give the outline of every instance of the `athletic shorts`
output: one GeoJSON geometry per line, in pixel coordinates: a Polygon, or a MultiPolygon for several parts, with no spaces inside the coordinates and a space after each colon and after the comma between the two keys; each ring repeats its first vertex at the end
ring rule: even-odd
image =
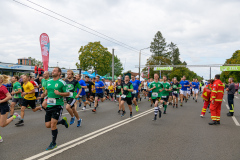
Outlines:
{"type": "Polygon", "coordinates": [[[157,99],[152,99],[153,103],[154,105],[156,101],[160,101],[161,98],[159,97],[155,98],[157,99]]]}
{"type": "Polygon", "coordinates": [[[194,89],[194,94],[198,94],[199,90],[198,89],[194,89]]]}
{"type": "Polygon", "coordinates": [[[78,100],[81,99],[82,99],[83,102],[86,102],[86,95],[80,95],[80,98],[79,96],[78,100]]]}
{"type": "Polygon", "coordinates": [[[180,90],[180,94],[183,94],[185,97],[187,93],[187,91],[183,90],[180,90]]]}
{"type": "Polygon", "coordinates": [[[91,93],[91,96],[95,98],[95,93],[91,93]]]}
{"type": "Polygon", "coordinates": [[[76,99],[72,98],[67,98],[67,104],[68,104],[72,107],[70,108],[74,107],[74,105],[76,101],[76,99]]]}
{"type": "Polygon", "coordinates": [[[35,100],[27,100],[23,98],[23,101],[22,106],[27,107],[28,107],[28,105],[33,109],[37,108],[36,107],[36,105],[35,100]]]}
{"type": "Polygon", "coordinates": [[[143,89],[142,91],[147,91],[147,89],[143,89]]]}
{"type": "Polygon", "coordinates": [[[162,100],[166,102],[168,102],[169,96],[162,96],[161,99],[162,100]]]}
{"type": "Polygon", "coordinates": [[[191,92],[190,91],[189,89],[187,92],[187,93],[189,96],[191,92]]]}
{"type": "Polygon", "coordinates": [[[132,105],[132,98],[130,97],[125,97],[127,98],[122,98],[121,101],[125,101],[128,105],[132,105]]]}
{"type": "Polygon", "coordinates": [[[137,100],[138,96],[138,93],[134,94],[132,94],[132,99],[136,98],[137,100]]]}
{"type": "Polygon", "coordinates": [[[17,103],[19,103],[21,106],[23,102],[23,98],[14,98],[13,97],[12,102],[17,103]]]}
{"type": "Polygon", "coordinates": [[[91,94],[90,92],[86,92],[86,97],[89,98],[90,98],[91,94]]]}
{"type": "Polygon", "coordinates": [[[95,93],[95,97],[102,98],[103,98],[103,93],[95,93]]]}
{"type": "Polygon", "coordinates": [[[59,105],[54,105],[56,106],[48,107],[46,108],[45,121],[46,122],[50,122],[52,118],[58,120],[60,120],[62,114],[63,108],[63,106],[59,105]]]}
{"type": "Polygon", "coordinates": [[[121,94],[119,93],[114,93],[116,94],[116,98],[121,98],[121,94]]]}
{"type": "Polygon", "coordinates": [[[178,93],[172,93],[172,95],[178,98],[178,93]]]}
{"type": "Polygon", "coordinates": [[[151,96],[152,92],[148,92],[148,97],[151,98],[151,96]]]}
{"type": "Polygon", "coordinates": [[[8,103],[9,102],[5,102],[0,104],[0,109],[1,115],[5,115],[6,113],[10,111],[10,107],[8,103]]]}
{"type": "Polygon", "coordinates": [[[169,92],[169,96],[172,96],[173,92],[171,92],[173,91],[169,92]]]}

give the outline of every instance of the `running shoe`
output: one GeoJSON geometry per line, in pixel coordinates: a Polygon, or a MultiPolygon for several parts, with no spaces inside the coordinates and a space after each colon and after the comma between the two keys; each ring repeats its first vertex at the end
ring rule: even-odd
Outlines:
{"type": "Polygon", "coordinates": [[[77,128],[78,127],[80,127],[82,122],[82,119],[78,120],[77,128]]]}
{"type": "Polygon", "coordinates": [[[140,100],[141,102],[141,97],[140,100]]]}
{"type": "Polygon", "coordinates": [[[70,123],[70,125],[74,124],[75,121],[75,117],[72,117],[70,123]]]}
{"type": "Polygon", "coordinates": [[[203,118],[204,118],[204,115],[201,114],[200,117],[203,118]]]}
{"type": "Polygon", "coordinates": [[[132,118],[132,113],[130,113],[130,118],[132,118]]]}
{"type": "Polygon", "coordinates": [[[163,114],[166,114],[166,111],[164,110],[163,114]]]}
{"type": "Polygon", "coordinates": [[[82,101],[79,105],[80,108],[82,104],[82,101]]]}
{"type": "Polygon", "coordinates": [[[149,106],[152,107],[152,104],[149,106]]]}
{"type": "Polygon", "coordinates": [[[85,105],[82,109],[82,110],[86,110],[86,109],[85,105]]]}
{"type": "Polygon", "coordinates": [[[136,107],[136,112],[140,111],[139,110],[138,104],[136,107]]]}
{"type": "Polygon", "coordinates": [[[0,135],[0,143],[3,142],[3,139],[0,135]]]}
{"type": "Polygon", "coordinates": [[[119,109],[118,114],[120,114],[120,110],[119,109]]]}
{"type": "Polygon", "coordinates": [[[67,129],[69,126],[68,122],[67,121],[67,117],[63,117],[63,120],[66,122],[64,124],[67,129]]]}
{"type": "Polygon", "coordinates": [[[194,101],[194,96],[193,99],[194,101]]]}
{"type": "Polygon", "coordinates": [[[152,120],[152,121],[156,121],[157,119],[157,115],[155,115],[153,119],[152,120]]]}
{"type": "Polygon", "coordinates": [[[180,104],[181,108],[183,106],[181,102],[180,104]]]}
{"type": "Polygon", "coordinates": [[[49,146],[48,146],[46,150],[51,150],[55,148],[57,148],[57,144],[56,143],[54,144],[51,142],[49,146]]]}
{"type": "Polygon", "coordinates": [[[176,108],[178,108],[178,105],[176,103],[176,108]]]}
{"type": "Polygon", "coordinates": [[[90,101],[89,107],[91,108],[91,103],[90,101]]]}
{"type": "Polygon", "coordinates": [[[19,126],[24,125],[24,121],[22,120],[19,121],[19,122],[14,125],[19,126]]]}
{"type": "Polygon", "coordinates": [[[93,109],[92,112],[96,112],[96,109],[93,109]]]}
{"type": "Polygon", "coordinates": [[[197,99],[194,101],[197,102],[197,99]]]}
{"type": "Polygon", "coordinates": [[[124,111],[123,112],[121,116],[122,117],[127,113],[124,111]]]}
{"type": "Polygon", "coordinates": [[[173,109],[175,106],[175,104],[173,104],[173,109]]]}
{"type": "Polygon", "coordinates": [[[21,118],[20,114],[19,114],[16,112],[14,112],[14,114],[16,117],[16,118],[20,120],[21,118]]]}

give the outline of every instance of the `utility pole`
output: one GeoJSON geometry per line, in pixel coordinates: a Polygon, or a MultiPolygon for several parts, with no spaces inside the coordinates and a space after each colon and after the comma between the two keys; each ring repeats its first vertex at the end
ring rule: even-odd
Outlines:
{"type": "Polygon", "coordinates": [[[114,49],[112,49],[112,80],[114,83],[114,49]]]}
{"type": "Polygon", "coordinates": [[[148,48],[144,48],[140,50],[139,55],[139,80],[140,78],[140,73],[141,61],[141,50],[147,49],[151,47],[146,47],[148,48]]]}

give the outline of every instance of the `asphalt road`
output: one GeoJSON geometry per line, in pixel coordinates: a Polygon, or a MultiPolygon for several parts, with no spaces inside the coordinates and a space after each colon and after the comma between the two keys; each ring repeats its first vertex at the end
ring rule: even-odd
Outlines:
{"type": "MultiPolygon", "coordinates": [[[[133,118],[129,118],[129,111],[126,107],[127,114],[123,117],[117,114],[118,107],[115,102],[108,101],[101,103],[96,114],[89,110],[83,111],[78,107],[80,116],[83,120],[82,126],[77,128],[76,123],[72,125],[67,129],[63,126],[58,126],[59,132],[57,142],[58,148],[51,151],[45,151],[46,147],[51,143],[51,130],[45,128],[44,121],[45,110],[34,113],[30,110],[26,110],[25,121],[25,125],[21,127],[17,127],[14,125],[17,121],[12,122],[9,126],[0,129],[0,133],[4,140],[0,145],[0,160],[39,159],[64,160],[68,159],[73,160],[77,159],[92,160],[96,159],[100,160],[117,159],[140,159],[185,160],[204,160],[208,159],[229,160],[240,160],[240,154],[239,150],[240,146],[240,126],[235,125],[240,121],[240,109],[235,106],[235,114],[236,122],[233,118],[225,116],[228,111],[226,106],[228,98],[224,97],[225,101],[222,104],[221,121],[221,125],[213,126],[209,126],[210,119],[210,115],[207,111],[205,118],[200,118],[201,109],[204,103],[200,97],[196,104],[191,98],[183,107],[175,108],[168,106],[167,113],[155,122],[152,119],[154,114],[149,102],[143,99],[139,106],[140,110],[137,114],[134,109],[133,118]]],[[[65,116],[70,120],[69,114],[64,110],[65,116]]],[[[235,104],[239,104],[240,99],[235,98],[235,104]]]]}

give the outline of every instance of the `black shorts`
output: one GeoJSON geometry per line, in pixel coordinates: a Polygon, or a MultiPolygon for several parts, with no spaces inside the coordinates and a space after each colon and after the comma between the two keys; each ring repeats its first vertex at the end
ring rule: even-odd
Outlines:
{"type": "Polygon", "coordinates": [[[6,113],[10,111],[10,107],[8,103],[9,102],[5,102],[0,104],[0,109],[1,115],[5,115],[6,113]]]}
{"type": "Polygon", "coordinates": [[[161,97],[161,101],[162,100],[166,102],[168,102],[169,96],[166,96],[166,99],[165,97],[161,97]]]}
{"type": "Polygon", "coordinates": [[[33,109],[37,108],[36,107],[36,105],[35,100],[29,100],[23,99],[23,101],[22,106],[27,107],[28,107],[28,105],[33,109]]]}
{"type": "Polygon", "coordinates": [[[74,105],[76,101],[76,99],[72,98],[67,98],[67,104],[68,104],[72,107],[70,108],[74,107],[74,105]]]}
{"type": "Polygon", "coordinates": [[[142,89],[142,91],[148,91],[146,89],[142,89]]]}
{"type": "Polygon", "coordinates": [[[173,92],[169,92],[169,96],[173,96],[173,92]]]}
{"type": "Polygon", "coordinates": [[[136,98],[137,100],[138,98],[138,93],[134,94],[132,94],[132,99],[136,98]]]}
{"type": "Polygon", "coordinates": [[[91,93],[91,96],[95,98],[95,93],[91,93]]]}
{"type": "Polygon", "coordinates": [[[152,92],[148,92],[148,97],[151,98],[151,96],[152,92]]]}
{"type": "Polygon", "coordinates": [[[152,99],[153,103],[154,105],[156,101],[160,101],[160,97],[155,98],[157,99],[152,99]]]}
{"type": "Polygon", "coordinates": [[[103,98],[103,93],[95,93],[95,97],[102,98],[103,98]]]}
{"type": "Polygon", "coordinates": [[[178,92],[177,94],[173,93],[173,97],[174,96],[178,98],[178,92]]]}
{"type": "Polygon", "coordinates": [[[59,105],[58,105],[51,107],[47,107],[46,109],[45,122],[50,122],[52,118],[58,120],[60,119],[62,114],[63,108],[63,106],[59,105]]]}
{"type": "Polygon", "coordinates": [[[90,92],[86,92],[86,97],[89,98],[90,98],[91,94],[90,92]]]}
{"type": "Polygon", "coordinates": [[[23,98],[14,98],[13,97],[12,102],[17,103],[19,103],[19,105],[22,105],[23,101],[23,98]]]}
{"type": "Polygon", "coordinates": [[[132,105],[132,98],[130,97],[125,97],[127,98],[122,98],[121,101],[125,101],[128,105],[132,105]]]}

